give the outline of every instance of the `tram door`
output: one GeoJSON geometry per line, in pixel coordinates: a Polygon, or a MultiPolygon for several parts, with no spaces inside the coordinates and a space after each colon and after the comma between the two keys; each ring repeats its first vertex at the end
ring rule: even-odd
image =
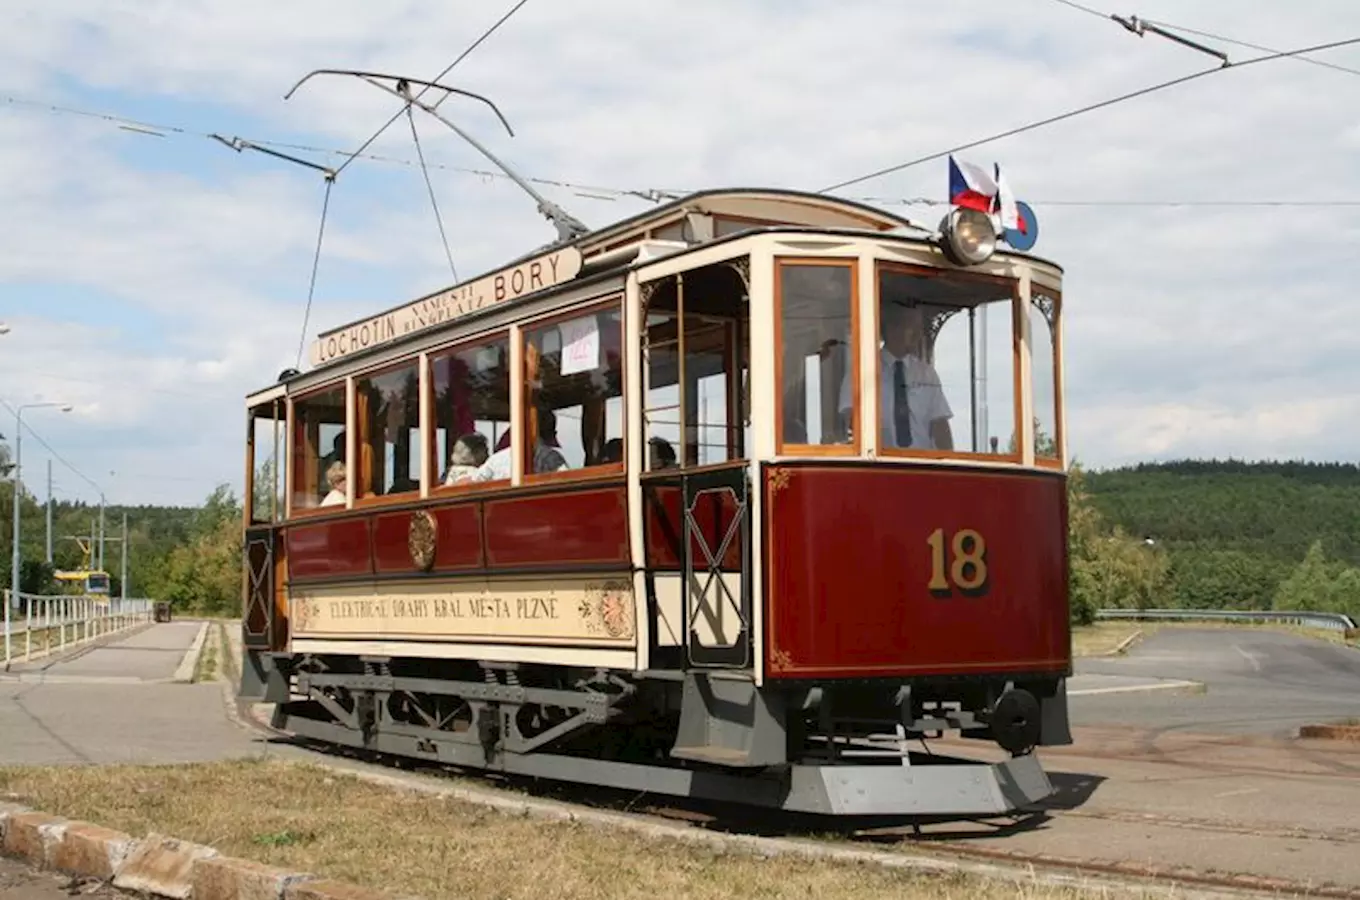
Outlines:
{"type": "Polygon", "coordinates": [[[280,397],[250,410],[248,418],[246,492],[246,525],[244,538],[243,645],[246,650],[266,651],[283,649],[287,640],[285,607],[283,593],[282,526],[285,517],[286,429],[286,402],[280,397]]]}
{"type": "Polygon", "coordinates": [[[745,394],[749,321],[744,266],[718,264],[648,283],[642,290],[646,325],[642,341],[645,390],[641,428],[644,451],[642,479],[648,552],[648,605],[652,615],[654,666],[683,669],[746,669],[754,665],[752,641],[751,529],[749,468],[745,461],[748,442],[745,394]]]}

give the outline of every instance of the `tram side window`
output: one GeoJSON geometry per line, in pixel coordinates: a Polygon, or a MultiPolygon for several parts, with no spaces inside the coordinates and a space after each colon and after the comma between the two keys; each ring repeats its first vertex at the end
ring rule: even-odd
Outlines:
{"type": "Polygon", "coordinates": [[[355,379],[356,465],[356,499],[418,492],[420,487],[420,404],[418,362],[411,361],[385,371],[355,379]]]}
{"type": "Polygon", "coordinates": [[[346,488],[346,431],[345,386],[342,384],[296,398],[293,405],[294,430],[293,451],[293,506],[295,510],[313,509],[321,506],[344,505],[346,488]]]}
{"type": "Polygon", "coordinates": [[[779,328],[780,392],[779,436],[784,445],[847,445],[852,444],[857,392],[851,390],[843,396],[842,387],[854,369],[853,304],[855,289],[854,263],[837,261],[779,262],[777,276],[779,328]]]}
{"type": "Polygon", "coordinates": [[[615,304],[524,330],[525,421],[521,423],[530,439],[525,442],[524,472],[528,476],[622,463],[623,454],[624,420],[622,353],[622,318],[619,305],[615,304]]]}
{"type": "Polygon", "coordinates": [[[1060,301],[1054,293],[1035,288],[1032,297],[1029,316],[1029,327],[1031,342],[1031,366],[1034,424],[1034,454],[1038,459],[1059,460],[1057,354],[1056,335],[1060,301]]]}
{"type": "Polygon", "coordinates": [[[430,361],[434,395],[435,426],[432,438],[435,487],[509,478],[508,454],[510,445],[510,368],[508,339],[501,339],[434,355],[430,361]],[[497,450],[506,464],[479,474],[479,470],[497,450]]]}
{"type": "Polygon", "coordinates": [[[748,361],[749,310],[743,282],[729,265],[717,264],[683,273],[683,330],[680,323],[680,284],[674,277],[656,286],[647,307],[644,357],[648,380],[643,412],[648,442],[645,469],[652,470],[715,464],[741,459],[746,453],[747,408],[744,378],[748,361]],[[680,365],[681,346],[685,357],[680,365]]]}
{"type": "Polygon", "coordinates": [[[283,519],[285,504],[285,488],[286,466],[282,465],[286,432],[284,406],[282,401],[275,401],[251,410],[249,417],[252,477],[251,481],[250,518],[251,524],[276,523],[283,519]]]}

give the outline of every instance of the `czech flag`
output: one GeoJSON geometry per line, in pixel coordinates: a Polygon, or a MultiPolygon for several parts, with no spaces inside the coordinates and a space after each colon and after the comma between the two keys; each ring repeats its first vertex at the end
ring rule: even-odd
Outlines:
{"type": "Polygon", "coordinates": [[[990,214],[993,210],[994,200],[998,193],[998,184],[985,169],[969,163],[956,161],[951,155],[949,159],[949,195],[951,204],[990,214]]]}
{"type": "Polygon", "coordinates": [[[997,202],[1001,225],[1004,230],[1017,231],[1022,234],[1028,234],[1029,230],[1024,216],[1017,205],[1017,201],[1008,184],[1005,180],[998,165],[995,165],[995,183],[997,191],[997,202]]]}

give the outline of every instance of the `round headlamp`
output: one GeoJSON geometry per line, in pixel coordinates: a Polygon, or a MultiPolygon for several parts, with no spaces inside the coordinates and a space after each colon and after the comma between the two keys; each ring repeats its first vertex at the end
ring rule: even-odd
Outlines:
{"type": "Polygon", "coordinates": [[[942,249],[951,261],[960,265],[975,265],[986,261],[996,249],[997,235],[990,216],[979,210],[957,207],[949,212],[941,223],[942,249]]]}

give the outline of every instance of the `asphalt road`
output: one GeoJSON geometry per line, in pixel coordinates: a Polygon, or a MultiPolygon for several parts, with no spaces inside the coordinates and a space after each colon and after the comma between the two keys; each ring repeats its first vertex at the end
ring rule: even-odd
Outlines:
{"type": "Polygon", "coordinates": [[[1122,657],[1078,660],[1075,667],[1079,675],[1192,680],[1206,685],[1205,692],[1165,691],[1077,695],[1070,698],[1073,725],[1112,724],[1186,732],[1267,736],[1284,739],[1294,738],[1302,725],[1360,716],[1360,651],[1317,639],[1261,629],[1175,628],[1153,632],[1122,657]]]}

